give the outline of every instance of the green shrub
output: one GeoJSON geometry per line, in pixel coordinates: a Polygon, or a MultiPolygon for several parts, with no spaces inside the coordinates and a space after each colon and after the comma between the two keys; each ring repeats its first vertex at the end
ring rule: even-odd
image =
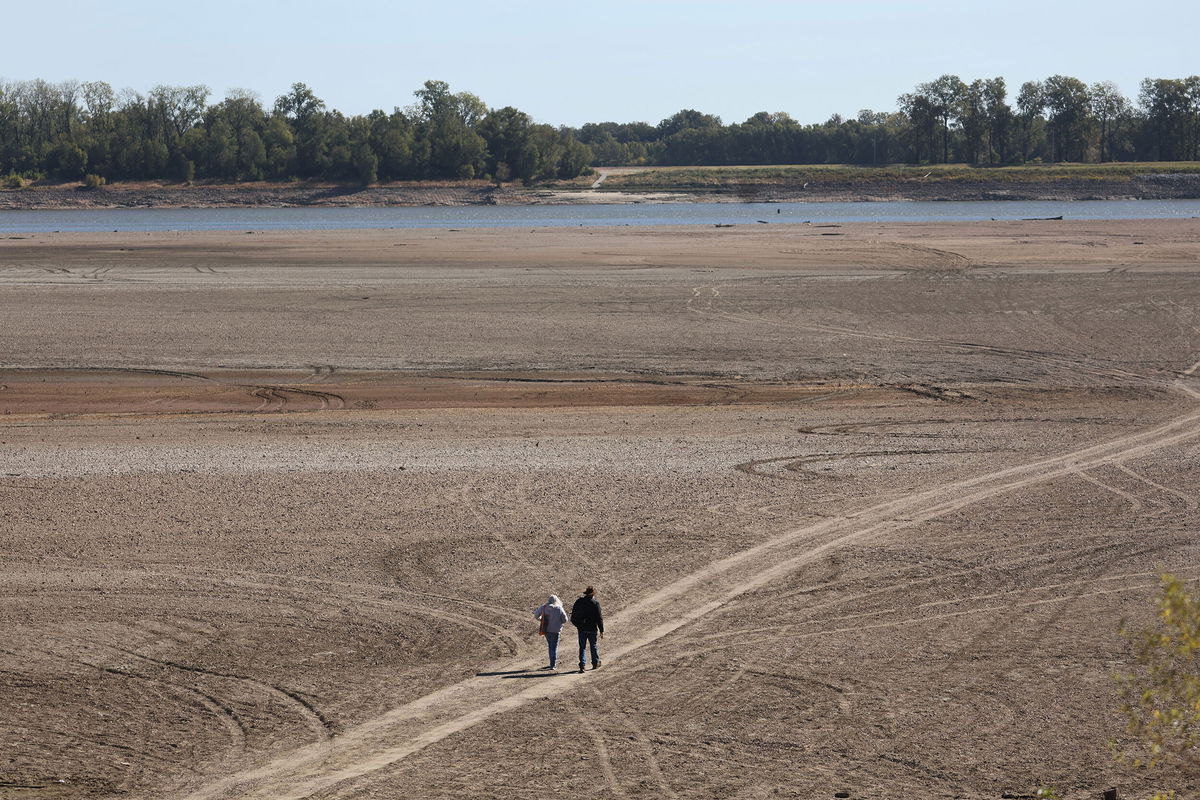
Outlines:
{"type": "Polygon", "coordinates": [[[97,189],[106,184],[105,178],[101,176],[91,173],[85,175],[83,182],[83,186],[88,189],[97,189]]]}
{"type": "MultiPolygon", "coordinates": [[[[1187,583],[1168,574],[1162,576],[1162,593],[1157,604],[1157,618],[1152,626],[1132,631],[1123,620],[1121,630],[1132,646],[1134,671],[1117,676],[1121,700],[1120,712],[1125,719],[1127,732],[1135,743],[1127,749],[1116,748],[1118,758],[1137,767],[1178,766],[1189,772],[1200,765],[1200,594],[1191,593],[1187,583]]],[[[1170,798],[1169,791],[1154,798],[1170,798]]]]}

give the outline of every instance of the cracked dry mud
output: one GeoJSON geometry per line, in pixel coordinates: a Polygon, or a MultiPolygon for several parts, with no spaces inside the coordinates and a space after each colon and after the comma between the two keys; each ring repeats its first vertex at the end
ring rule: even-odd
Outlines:
{"type": "MultiPolygon", "coordinates": [[[[1161,571],[1200,579],[1196,525],[1200,493],[1200,221],[842,225],[836,238],[812,227],[682,229],[37,235],[0,241],[0,547],[0,797],[543,798],[547,793],[622,798],[1005,797],[1055,784],[1071,796],[1148,796],[1156,786],[1200,790],[1193,776],[1139,773],[1112,760],[1108,740],[1124,741],[1112,675],[1130,667],[1118,620],[1148,621],[1161,571]],[[586,583],[596,584],[609,622],[598,672],[547,674],[530,610],[553,591],[570,601],[586,583]]],[[[573,645],[565,636],[559,661],[573,667],[573,645]]]]}

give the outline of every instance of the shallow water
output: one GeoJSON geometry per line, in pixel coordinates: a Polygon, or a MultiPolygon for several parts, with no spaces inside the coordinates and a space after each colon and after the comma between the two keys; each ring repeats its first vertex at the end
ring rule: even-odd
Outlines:
{"type": "Polygon", "coordinates": [[[1103,201],[910,201],[822,203],[658,203],[516,206],[475,206],[314,208],[128,209],[0,210],[0,233],[139,231],[317,230],[415,228],[472,228],[777,224],[861,222],[1014,220],[1063,216],[1075,220],[1200,218],[1200,200],[1111,200],[1103,201]]]}

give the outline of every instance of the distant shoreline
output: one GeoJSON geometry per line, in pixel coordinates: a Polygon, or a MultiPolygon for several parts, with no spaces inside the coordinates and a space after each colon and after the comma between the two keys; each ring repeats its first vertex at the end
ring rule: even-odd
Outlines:
{"type": "Polygon", "coordinates": [[[1168,173],[1103,178],[1065,178],[1015,181],[991,180],[921,180],[908,177],[840,181],[835,174],[818,182],[769,181],[740,183],[732,181],[701,186],[671,185],[604,186],[593,190],[585,185],[534,187],[506,186],[499,188],[480,181],[393,184],[368,186],[315,183],[255,183],[216,185],[166,185],[154,183],[117,184],[88,190],[72,184],[0,190],[0,210],[151,208],[370,207],[461,206],[478,205],[547,205],[604,203],[787,202],[930,201],[1200,199],[1200,173],[1168,173]]]}

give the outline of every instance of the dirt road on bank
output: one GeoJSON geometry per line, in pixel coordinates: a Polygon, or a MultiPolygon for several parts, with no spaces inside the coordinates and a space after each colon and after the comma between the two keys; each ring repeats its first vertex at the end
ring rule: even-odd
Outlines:
{"type": "Polygon", "coordinates": [[[1147,620],[1161,570],[1200,579],[1194,521],[1200,498],[1200,227],[1180,222],[797,226],[749,229],[52,235],[0,240],[0,315],[6,321],[0,379],[1,620],[10,635],[0,651],[0,794],[6,797],[539,797],[553,790],[607,797],[1003,797],[1055,784],[1072,796],[1190,786],[1179,774],[1143,775],[1113,762],[1106,742],[1123,737],[1111,675],[1129,667],[1119,619],[1147,620]],[[547,674],[530,610],[552,591],[570,599],[594,582],[609,620],[599,672],[547,674]]]}

